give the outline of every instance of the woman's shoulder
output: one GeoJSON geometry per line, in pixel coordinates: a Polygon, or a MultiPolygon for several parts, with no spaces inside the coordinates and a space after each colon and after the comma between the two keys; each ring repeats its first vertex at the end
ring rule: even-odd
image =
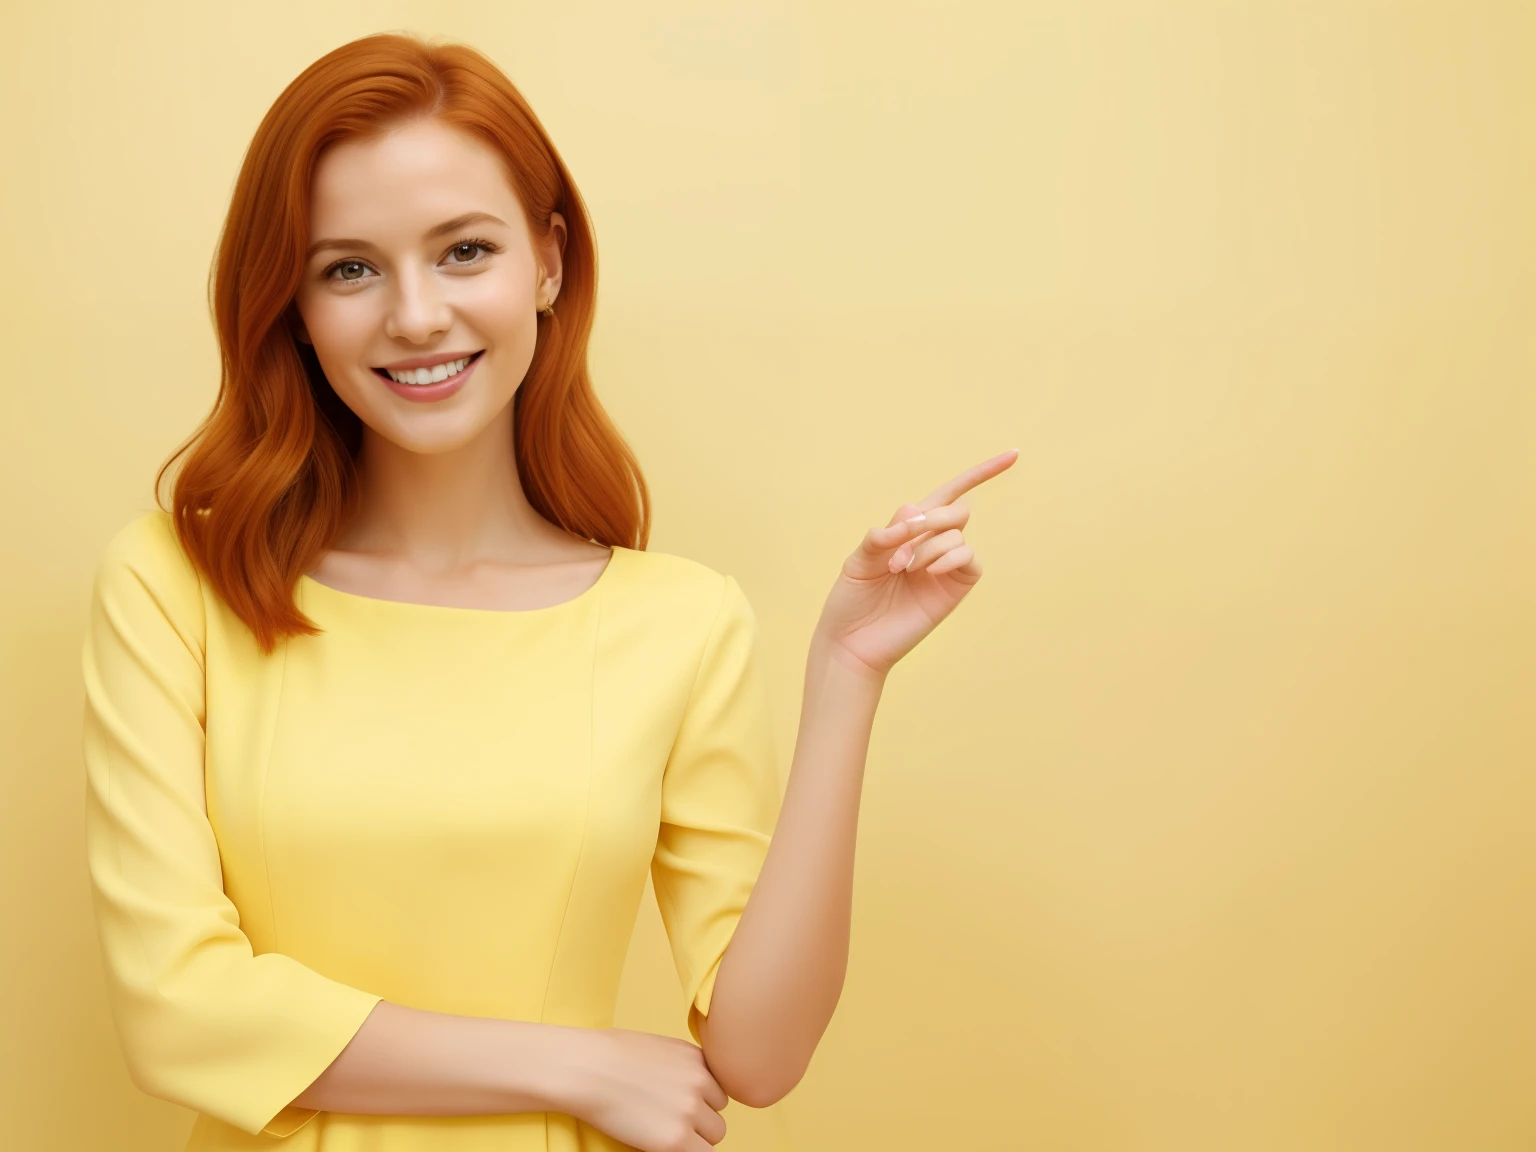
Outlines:
{"type": "Polygon", "coordinates": [[[207,608],[201,582],[191,562],[182,549],[169,514],[157,510],[137,516],[117,530],[102,549],[93,578],[85,643],[88,659],[97,667],[100,661],[113,659],[107,653],[133,654],[131,662],[176,660],[185,654],[199,666],[203,665],[207,625],[207,608]]]}
{"type": "Polygon", "coordinates": [[[96,570],[96,585],[99,591],[127,585],[139,586],[158,596],[170,598],[200,597],[200,582],[193,564],[183,549],[169,512],[156,509],[133,518],[116,531],[101,551],[96,570]]]}
{"type": "Polygon", "coordinates": [[[637,600],[652,610],[666,610],[674,621],[680,617],[695,621],[707,631],[721,613],[755,618],[752,607],[735,576],[695,559],[669,552],[627,550],[629,577],[627,587],[633,591],[637,600]]]}
{"type": "Polygon", "coordinates": [[[97,573],[113,573],[124,571],[166,579],[191,578],[195,585],[197,575],[181,544],[168,511],[152,508],[126,522],[109,538],[98,557],[97,573]]]}
{"type": "Polygon", "coordinates": [[[641,590],[648,597],[671,597],[689,603],[709,598],[711,608],[717,603],[729,576],[701,561],[679,554],[661,551],[625,549],[625,559],[631,585],[641,590]]]}

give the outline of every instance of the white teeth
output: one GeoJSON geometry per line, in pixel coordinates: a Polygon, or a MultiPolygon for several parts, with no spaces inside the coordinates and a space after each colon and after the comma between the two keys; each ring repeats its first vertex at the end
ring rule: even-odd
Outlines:
{"type": "Polygon", "coordinates": [[[402,371],[384,370],[391,379],[398,383],[413,385],[424,385],[442,381],[464,369],[473,357],[465,357],[457,360],[437,365],[431,368],[424,368],[402,371]]]}

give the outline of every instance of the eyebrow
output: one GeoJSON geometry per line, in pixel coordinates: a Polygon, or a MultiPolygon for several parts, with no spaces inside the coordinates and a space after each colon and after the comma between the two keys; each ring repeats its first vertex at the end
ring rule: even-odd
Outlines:
{"type": "MultiPolygon", "coordinates": [[[[424,238],[430,240],[455,231],[473,223],[490,222],[506,227],[505,222],[491,214],[480,211],[472,211],[438,224],[426,232],[424,238]]],[[[339,238],[320,240],[311,245],[306,255],[306,260],[313,258],[317,253],[330,248],[375,248],[370,242],[362,239],[339,238]]]]}

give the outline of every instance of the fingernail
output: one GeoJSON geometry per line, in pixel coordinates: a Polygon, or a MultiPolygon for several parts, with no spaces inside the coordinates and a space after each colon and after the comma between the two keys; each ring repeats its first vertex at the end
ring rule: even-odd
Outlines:
{"type": "Polygon", "coordinates": [[[921,513],[913,517],[908,518],[902,522],[910,524],[921,522],[926,520],[926,515],[921,513]]]}

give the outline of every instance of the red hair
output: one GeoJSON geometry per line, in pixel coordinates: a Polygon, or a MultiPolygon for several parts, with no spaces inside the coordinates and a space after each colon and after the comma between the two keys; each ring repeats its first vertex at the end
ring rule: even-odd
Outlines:
{"type": "Polygon", "coordinates": [[[534,238],[548,237],[552,212],[561,213],[567,230],[558,315],[540,318],[533,361],[514,398],[514,449],[518,473],[530,505],[551,523],[605,545],[644,549],[650,529],[650,497],[637,460],[594,395],[587,369],[587,345],[595,312],[596,246],[584,204],[557,150],[520,92],[492,62],[472,48],[390,33],[355,40],[318,59],[287,86],[264,117],[243,160],[210,275],[210,300],[221,353],[221,382],[211,413],[156,474],[156,498],[168,469],[184,456],[169,508],[178,538],[195,565],[268,653],[286,636],[320,631],[293,602],[297,580],[320,560],[357,508],[356,459],[362,424],[331,389],[310,346],[296,340],[294,298],[305,266],[312,176],[323,149],[342,140],[376,137],[402,121],[425,115],[472,134],[500,153],[534,238]]]}

